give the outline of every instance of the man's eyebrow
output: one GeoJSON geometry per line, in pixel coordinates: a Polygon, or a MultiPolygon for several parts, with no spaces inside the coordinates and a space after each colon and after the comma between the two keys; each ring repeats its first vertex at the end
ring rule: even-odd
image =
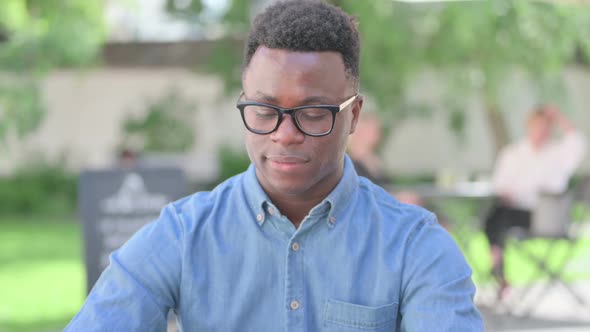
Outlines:
{"type": "MultiPolygon", "coordinates": [[[[300,101],[298,104],[302,106],[309,105],[330,104],[334,103],[332,99],[324,96],[309,96],[300,101]]],[[[278,99],[270,95],[264,93],[260,91],[255,91],[255,97],[260,100],[269,103],[274,104],[278,103],[278,99]]]]}
{"type": "Polygon", "coordinates": [[[333,104],[333,100],[330,98],[322,96],[311,96],[306,98],[300,102],[304,105],[313,104],[333,104]]]}
{"type": "Polygon", "coordinates": [[[254,95],[255,98],[265,102],[273,104],[278,102],[278,100],[274,97],[270,95],[264,93],[258,90],[257,90],[254,95]]]}

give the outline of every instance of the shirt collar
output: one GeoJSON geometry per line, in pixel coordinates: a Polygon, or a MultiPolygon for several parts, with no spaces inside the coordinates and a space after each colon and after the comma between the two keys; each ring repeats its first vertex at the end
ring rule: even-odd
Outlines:
{"type": "Polygon", "coordinates": [[[328,222],[331,227],[337,224],[339,220],[343,220],[346,210],[351,206],[350,202],[353,198],[353,194],[359,185],[359,179],[353,164],[348,155],[345,155],[344,162],[344,168],[343,175],[336,187],[334,189],[318,206],[322,206],[324,204],[329,204],[330,210],[328,218],[328,222]]]}
{"type": "Polygon", "coordinates": [[[259,182],[256,175],[256,169],[253,163],[251,163],[244,175],[244,181],[242,189],[244,195],[248,204],[256,215],[256,220],[259,225],[263,224],[266,218],[265,210],[265,206],[270,200],[264,191],[259,182]]]}
{"type": "MultiPolygon", "coordinates": [[[[329,226],[333,227],[338,221],[343,219],[345,210],[350,207],[349,201],[352,199],[352,195],[359,184],[358,176],[351,160],[348,155],[345,155],[343,175],[337,185],[327,197],[310,211],[311,214],[329,212],[327,221],[329,226]]],[[[263,224],[266,218],[265,207],[272,204],[270,199],[264,191],[256,175],[256,169],[253,163],[251,163],[244,175],[244,185],[242,189],[247,202],[256,215],[256,220],[259,225],[263,224]]]]}

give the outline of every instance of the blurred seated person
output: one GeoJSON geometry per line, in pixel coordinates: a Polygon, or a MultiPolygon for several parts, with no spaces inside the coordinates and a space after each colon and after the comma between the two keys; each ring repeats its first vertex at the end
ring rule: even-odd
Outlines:
{"type": "MultiPolygon", "coordinates": [[[[360,115],[355,132],[349,137],[348,153],[354,165],[358,175],[365,177],[389,191],[393,193],[392,178],[384,170],[381,158],[377,152],[379,145],[382,141],[382,128],[377,114],[365,112],[360,115]]],[[[422,206],[436,213],[434,207],[429,205],[419,194],[411,191],[403,190],[405,191],[396,191],[395,196],[397,200],[404,203],[422,206]]],[[[439,221],[446,229],[446,218],[442,217],[442,214],[438,213],[439,221]]]]}
{"type": "Polygon", "coordinates": [[[382,129],[377,116],[373,113],[361,113],[355,132],[350,137],[348,147],[348,153],[354,165],[358,175],[368,178],[372,182],[388,189],[391,184],[391,180],[384,170],[381,159],[377,154],[377,150],[382,138],[382,129]]]}
{"type": "Polygon", "coordinates": [[[134,150],[127,148],[123,148],[118,154],[118,167],[123,168],[121,169],[128,170],[135,169],[138,165],[138,155],[134,150]]]}
{"type": "Polygon", "coordinates": [[[492,272],[500,286],[498,295],[501,299],[508,286],[505,278],[503,266],[503,250],[508,230],[513,227],[519,227],[528,230],[530,226],[531,211],[535,207],[540,193],[563,193],[567,188],[570,178],[583,159],[585,152],[585,138],[575,127],[572,122],[568,119],[553,106],[543,105],[535,109],[527,118],[525,138],[504,148],[500,153],[493,172],[492,185],[497,199],[485,221],[485,232],[490,244],[492,265],[492,272]],[[561,134],[558,139],[552,139],[554,129],[561,134]]]}

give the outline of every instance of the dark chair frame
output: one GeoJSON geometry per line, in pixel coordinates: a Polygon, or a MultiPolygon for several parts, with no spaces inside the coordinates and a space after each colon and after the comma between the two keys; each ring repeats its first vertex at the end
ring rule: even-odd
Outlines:
{"type": "MultiPolygon", "coordinates": [[[[571,215],[574,203],[580,200],[580,192],[586,192],[588,188],[581,184],[561,194],[552,194],[544,193],[539,196],[539,205],[532,211],[530,231],[517,228],[513,229],[509,232],[509,250],[515,250],[526,257],[535,267],[539,271],[548,276],[548,281],[541,290],[535,293],[532,302],[528,297],[533,296],[533,291],[535,285],[532,281],[527,283],[525,288],[518,295],[519,301],[510,305],[508,312],[514,314],[521,311],[523,316],[529,316],[535,309],[534,305],[540,302],[550,288],[561,285],[581,307],[587,308],[590,316],[590,309],[589,300],[582,297],[572,284],[568,283],[564,275],[565,269],[575,253],[579,243],[579,234],[573,230],[574,223],[571,215]],[[525,242],[535,239],[543,239],[550,242],[545,251],[540,254],[533,252],[526,246],[525,242]],[[566,251],[562,255],[557,266],[552,266],[548,263],[558,253],[555,249],[559,243],[567,243],[566,251]],[[527,302],[533,305],[526,306],[527,302]]],[[[590,187],[590,181],[586,181],[590,187]]]]}

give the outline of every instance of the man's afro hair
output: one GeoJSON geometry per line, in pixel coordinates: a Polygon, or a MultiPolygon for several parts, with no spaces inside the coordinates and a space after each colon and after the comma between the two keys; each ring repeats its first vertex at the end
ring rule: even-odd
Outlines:
{"type": "Polygon", "coordinates": [[[261,46],[276,49],[284,49],[292,51],[310,52],[333,51],[341,54],[347,73],[358,81],[359,74],[360,40],[355,19],[337,7],[318,0],[291,0],[273,3],[255,18],[246,45],[244,63],[244,69],[248,66],[256,50],[261,46]]]}

